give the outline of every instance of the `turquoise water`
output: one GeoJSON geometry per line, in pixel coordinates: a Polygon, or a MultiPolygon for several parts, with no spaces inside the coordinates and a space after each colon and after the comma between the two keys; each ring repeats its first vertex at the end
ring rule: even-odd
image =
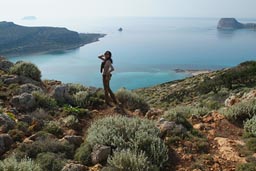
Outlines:
{"type": "MultiPolygon", "coordinates": [[[[131,89],[146,87],[173,80],[185,78],[189,74],[179,73],[175,73],[172,69],[217,69],[234,66],[245,60],[256,60],[256,30],[218,31],[216,28],[218,19],[169,18],[97,18],[91,19],[85,18],[83,19],[77,19],[61,21],[57,20],[47,21],[37,21],[33,23],[21,20],[19,24],[28,25],[42,25],[63,26],[81,32],[89,32],[106,33],[107,36],[94,43],[86,45],[78,49],[47,54],[38,54],[27,56],[9,57],[13,61],[22,60],[34,62],[40,68],[44,79],[53,79],[60,80],[66,83],[72,82],[79,83],[89,86],[103,87],[99,70],[101,61],[96,57],[101,54],[106,50],[112,50],[115,70],[112,78],[111,87],[115,90],[124,87],[131,89]],[[117,32],[118,27],[123,27],[123,32],[117,32]]],[[[240,22],[256,22],[256,20],[241,19],[240,22]]]]}

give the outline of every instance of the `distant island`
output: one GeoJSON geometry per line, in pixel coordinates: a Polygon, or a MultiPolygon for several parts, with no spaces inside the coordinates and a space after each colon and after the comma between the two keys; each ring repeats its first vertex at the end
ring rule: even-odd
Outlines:
{"type": "Polygon", "coordinates": [[[221,18],[218,23],[218,24],[217,28],[223,30],[227,30],[242,29],[256,29],[256,23],[248,23],[244,24],[239,22],[234,18],[221,18]]]}
{"type": "Polygon", "coordinates": [[[0,22],[0,55],[10,56],[13,55],[22,55],[36,53],[48,52],[60,50],[67,50],[77,48],[89,43],[90,43],[100,40],[98,39],[105,36],[105,34],[88,34],[78,33],[74,31],[71,31],[65,28],[53,27],[28,27],[17,25],[12,22],[2,21],[4,22],[0,22]]]}

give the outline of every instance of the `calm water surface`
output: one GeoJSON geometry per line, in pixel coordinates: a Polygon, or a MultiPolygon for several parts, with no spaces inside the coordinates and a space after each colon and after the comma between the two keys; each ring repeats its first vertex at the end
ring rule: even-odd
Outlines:
{"type": "MultiPolygon", "coordinates": [[[[92,19],[84,18],[61,21],[59,20],[45,21],[41,20],[31,21],[17,21],[19,24],[32,26],[37,25],[42,25],[61,26],[84,33],[90,32],[105,33],[108,35],[94,43],[86,45],[78,49],[47,54],[38,54],[27,56],[22,56],[8,57],[12,61],[24,60],[34,62],[42,70],[43,79],[53,79],[60,80],[66,83],[79,83],[89,86],[103,87],[99,70],[101,61],[96,57],[101,54],[106,50],[112,50],[115,70],[112,78],[111,87],[115,90],[124,87],[131,89],[146,87],[173,80],[180,79],[187,77],[189,75],[182,73],[176,73],[172,70],[177,68],[186,69],[217,69],[234,66],[245,60],[256,60],[256,30],[218,31],[216,28],[218,19],[173,18],[94,18],[92,19]],[[123,27],[123,32],[117,32],[119,27],[123,27]]],[[[240,19],[241,22],[256,22],[256,20],[250,19],[240,19]]]]}

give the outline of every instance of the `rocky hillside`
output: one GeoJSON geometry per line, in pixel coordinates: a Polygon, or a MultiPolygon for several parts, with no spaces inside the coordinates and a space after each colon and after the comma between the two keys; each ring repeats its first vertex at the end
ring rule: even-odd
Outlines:
{"type": "Polygon", "coordinates": [[[49,27],[28,27],[17,25],[11,22],[0,22],[0,55],[15,55],[28,54],[40,52],[45,52],[59,50],[65,50],[79,47],[85,44],[97,41],[97,40],[105,35],[102,34],[80,34],[76,32],[69,30],[65,28],[49,27]]]}
{"type": "Polygon", "coordinates": [[[245,62],[234,68],[218,71],[164,84],[134,92],[123,89],[115,92],[120,104],[113,107],[105,106],[104,101],[104,95],[102,89],[93,88],[74,84],[63,84],[59,81],[49,80],[41,80],[41,73],[35,65],[27,62],[19,62],[14,64],[1,57],[0,65],[0,171],[22,170],[45,171],[83,171],[87,170],[94,171],[146,171],[217,171],[221,170],[230,171],[256,171],[256,113],[255,62],[245,62]]]}

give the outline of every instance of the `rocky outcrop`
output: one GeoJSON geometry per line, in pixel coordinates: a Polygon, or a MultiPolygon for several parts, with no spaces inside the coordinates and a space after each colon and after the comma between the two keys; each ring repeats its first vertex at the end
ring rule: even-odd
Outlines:
{"type": "Polygon", "coordinates": [[[93,152],[91,154],[92,164],[97,164],[107,160],[108,157],[111,153],[111,147],[102,145],[95,145],[93,149],[93,152]]]}
{"type": "Polygon", "coordinates": [[[234,18],[221,18],[218,23],[218,24],[217,28],[219,29],[226,30],[241,29],[245,28],[246,29],[256,29],[256,24],[252,23],[250,23],[244,24],[239,22],[234,18]]]}
{"type": "Polygon", "coordinates": [[[0,137],[0,155],[1,155],[10,149],[10,148],[13,143],[13,141],[9,134],[1,134],[0,137]]]}
{"type": "Polygon", "coordinates": [[[7,60],[2,59],[2,61],[0,58],[0,70],[2,70],[6,72],[8,72],[10,69],[14,64],[11,62],[7,60]]]}
{"type": "Polygon", "coordinates": [[[11,99],[11,104],[17,109],[23,111],[27,111],[32,109],[36,106],[36,102],[34,96],[30,94],[26,93],[23,93],[23,94],[15,96],[11,99]]]}
{"type": "Polygon", "coordinates": [[[1,133],[5,133],[9,131],[9,130],[14,128],[15,124],[14,120],[13,120],[7,116],[8,115],[2,114],[0,112],[0,133],[3,132],[1,133]]]}
{"type": "Polygon", "coordinates": [[[71,101],[71,97],[69,93],[69,89],[68,85],[58,85],[52,90],[51,95],[56,101],[62,103],[69,102],[71,101]]]}
{"type": "Polygon", "coordinates": [[[43,92],[43,90],[41,88],[30,83],[22,85],[21,85],[19,90],[19,94],[27,93],[31,93],[35,91],[43,92]]]}
{"type": "Polygon", "coordinates": [[[70,135],[72,136],[69,135],[67,135],[60,140],[62,142],[67,142],[76,146],[77,147],[78,147],[82,144],[83,140],[84,139],[80,136],[70,135]]]}

